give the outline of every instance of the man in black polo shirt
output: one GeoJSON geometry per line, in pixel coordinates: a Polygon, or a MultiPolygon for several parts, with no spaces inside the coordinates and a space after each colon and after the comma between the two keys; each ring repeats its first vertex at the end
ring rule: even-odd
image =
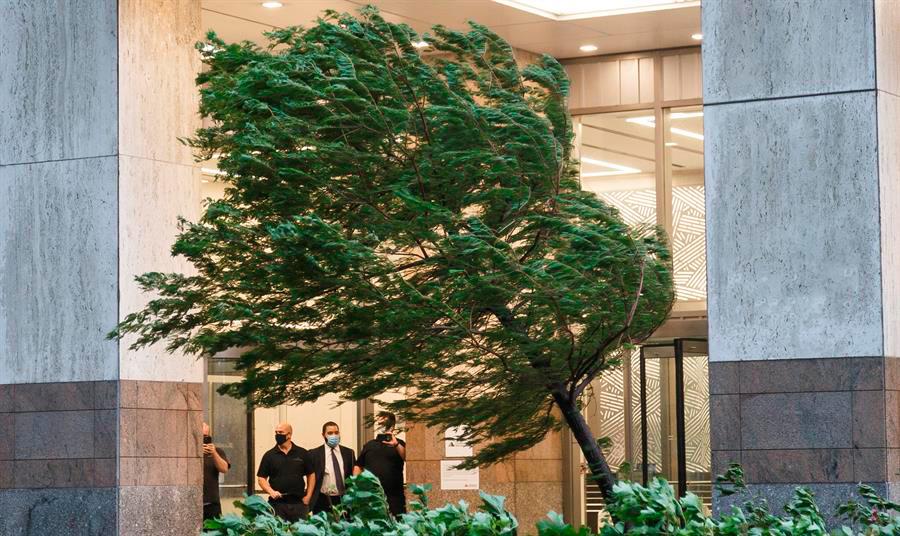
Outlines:
{"type": "Polygon", "coordinates": [[[366,443],[360,453],[354,468],[354,475],[361,473],[363,469],[370,471],[379,479],[386,496],[390,512],[394,517],[406,512],[406,507],[403,470],[406,457],[405,442],[396,437],[394,431],[396,424],[396,416],[392,413],[383,411],[378,414],[376,421],[377,427],[381,431],[376,438],[366,443]]]}
{"type": "Polygon", "coordinates": [[[290,522],[296,521],[307,516],[310,502],[315,486],[315,478],[314,469],[308,458],[307,450],[292,444],[292,427],[286,423],[281,423],[275,429],[275,446],[264,454],[257,472],[258,484],[269,497],[269,501],[277,515],[290,522]],[[305,475],[307,482],[303,484],[305,475]]]}

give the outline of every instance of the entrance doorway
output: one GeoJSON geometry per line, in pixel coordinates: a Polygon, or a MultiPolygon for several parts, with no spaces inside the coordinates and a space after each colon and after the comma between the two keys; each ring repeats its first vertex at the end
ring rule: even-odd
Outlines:
{"type": "MultiPolygon", "coordinates": [[[[586,415],[597,436],[609,438],[611,445],[604,450],[611,468],[621,477],[646,484],[656,477],[667,479],[681,497],[689,491],[699,496],[707,506],[711,506],[711,456],[709,424],[708,344],[704,338],[676,338],[647,343],[624,357],[621,369],[606,373],[595,382],[593,401],[586,410],[586,415]]],[[[605,516],[604,505],[598,487],[588,478],[584,478],[584,511],[586,524],[596,531],[605,516]]]]}
{"type": "Polygon", "coordinates": [[[707,341],[699,339],[675,339],[671,342],[646,344],[640,348],[637,374],[631,377],[636,378],[639,396],[632,411],[638,415],[639,455],[635,457],[634,467],[644,485],[656,477],[666,478],[681,497],[689,491],[694,492],[709,504],[711,483],[711,457],[709,425],[708,358],[707,341]]]}

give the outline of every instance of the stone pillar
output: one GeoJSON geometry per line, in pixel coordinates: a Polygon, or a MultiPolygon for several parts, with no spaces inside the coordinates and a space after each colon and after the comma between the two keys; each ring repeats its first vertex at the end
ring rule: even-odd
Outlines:
{"type": "Polygon", "coordinates": [[[39,2],[0,0],[0,181],[0,535],[198,534],[201,508],[201,364],[191,357],[167,355],[161,347],[137,352],[104,337],[123,317],[144,303],[132,277],[145,271],[185,271],[169,254],[179,215],[195,219],[199,210],[199,180],[189,150],[176,142],[178,136],[189,136],[198,126],[196,89],[192,81],[200,65],[192,44],[200,37],[198,0],[51,0],[39,2]]]}
{"type": "Polygon", "coordinates": [[[712,441],[714,471],[722,471],[730,460],[742,463],[751,487],[780,507],[798,483],[812,488],[825,508],[848,499],[860,481],[896,498],[900,469],[900,362],[900,270],[900,161],[897,138],[900,133],[900,88],[897,39],[900,5],[890,0],[854,0],[850,1],[716,0],[703,3],[703,51],[712,441]]]}

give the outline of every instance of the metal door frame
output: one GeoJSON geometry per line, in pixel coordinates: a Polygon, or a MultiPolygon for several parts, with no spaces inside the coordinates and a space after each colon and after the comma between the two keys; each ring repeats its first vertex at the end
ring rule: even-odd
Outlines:
{"type": "Polygon", "coordinates": [[[645,487],[649,483],[648,456],[647,409],[647,392],[645,348],[662,348],[671,347],[674,351],[675,378],[676,452],[677,461],[676,466],[677,492],[679,497],[685,496],[687,492],[686,439],[685,435],[686,425],[685,421],[684,364],[684,342],[699,342],[708,343],[706,338],[676,338],[669,342],[648,343],[640,346],[640,400],[641,440],[641,460],[642,482],[645,487]]]}

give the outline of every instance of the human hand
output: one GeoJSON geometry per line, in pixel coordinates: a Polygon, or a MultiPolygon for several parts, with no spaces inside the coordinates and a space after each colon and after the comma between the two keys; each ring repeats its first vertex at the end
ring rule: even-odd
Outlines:
{"type": "Polygon", "coordinates": [[[305,496],[302,500],[303,504],[308,506],[310,502],[311,498],[309,496],[305,496]]]}
{"type": "Polygon", "coordinates": [[[388,441],[384,441],[383,443],[384,443],[391,446],[396,446],[400,443],[399,442],[395,434],[390,434],[390,438],[392,438],[388,441]]]}
{"type": "Polygon", "coordinates": [[[271,490],[273,491],[269,494],[270,498],[277,500],[282,498],[282,494],[276,490],[271,490]]]}
{"type": "Polygon", "coordinates": [[[203,444],[203,451],[204,455],[212,455],[215,451],[215,445],[211,443],[207,443],[209,444],[203,444]]]}

